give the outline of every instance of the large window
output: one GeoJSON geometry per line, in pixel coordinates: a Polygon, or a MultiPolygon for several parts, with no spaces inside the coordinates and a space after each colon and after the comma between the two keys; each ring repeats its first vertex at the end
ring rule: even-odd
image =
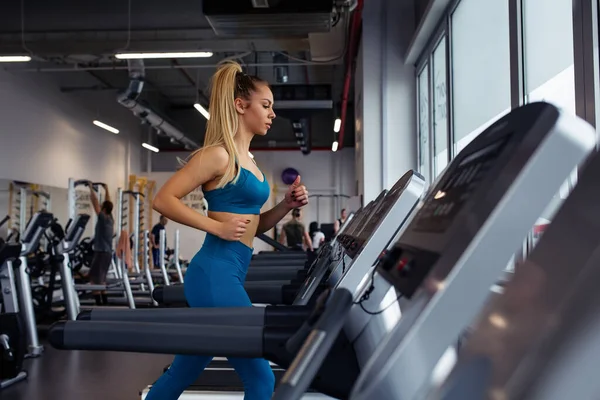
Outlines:
{"type": "MultiPolygon", "coordinates": [[[[526,102],[545,101],[553,104],[567,112],[576,114],[574,62],[574,45],[572,0],[553,0],[552,7],[548,7],[546,0],[522,0],[523,22],[523,35],[525,98],[526,102]]],[[[560,190],[544,213],[538,224],[549,221],[562,202],[567,196],[576,182],[577,170],[574,170],[570,177],[562,186],[560,190]]]]}
{"type": "Polygon", "coordinates": [[[429,82],[428,78],[429,72],[429,68],[427,64],[425,66],[417,77],[418,87],[419,133],[419,171],[429,183],[430,179],[430,175],[429,124],[429,82]]]}
{"type": "Polygon", "coordinates": [[[451,17],[451,29],[453,96],[453,119],[455,152],[458,153],[462,149],[488,126],[509,110],[511,105],[510,88],[510,49],[508,0],[461,0],[451,17]]]}
{"type": "Polygon", "coordinates": [[[438,176],[448,164],[449,155],[448,142],[447,97],[446,60],[446,38],[444,35],[434,51],[432,59],[433,67],[433,72],[432,76],[433,84],[433,135],[434,139],[433,143],[434,155],[434,178],[438,176]]]}
{"type": "Polygon", "coordinates": [[[523,10],[523,19],[524,57],[525,65],[524,76],[527,101],[547,101],[575,114],[575,89],[572,0],[553,0],[552,7],[548,7],[547,0],[522,0],[523,10]]]}

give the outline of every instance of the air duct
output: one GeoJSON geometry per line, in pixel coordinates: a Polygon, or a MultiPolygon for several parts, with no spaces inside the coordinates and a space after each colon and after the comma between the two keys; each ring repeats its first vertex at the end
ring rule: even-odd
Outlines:
{"type": "Polygon", "coordinates": [[[128,60],[128,65],[130,81],[128,88],[124,92],[119,94],[117,100],[120,104],[131,110],[134,114],[142,120],[158,130],[163,132],[168,136],[184,145],[188,149],[194,149],[200,147],[198,144],[189,138],[146,105],[141,104],[137,100],[142,91],[144,84],[145,72],[143,60],[128,60]]]}

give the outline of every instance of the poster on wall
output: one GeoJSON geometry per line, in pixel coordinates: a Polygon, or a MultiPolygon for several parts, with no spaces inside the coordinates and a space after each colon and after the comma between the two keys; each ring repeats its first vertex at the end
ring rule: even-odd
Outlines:
{"type": "Polygon", "coordinates": [[[204,197],[201,187],[195,189],[182,199],[183,203],[189,207],[201,213],[205,214],[207,207],[207,203],[204,197]]]}
{"type": "Polygon", "coordinates": [[[75,188],[75,208],[77,214],[85,214],[92,215],[93,212],[92,207],[90,195],[90,189],[85,186],[79,186],[75,188]]]}

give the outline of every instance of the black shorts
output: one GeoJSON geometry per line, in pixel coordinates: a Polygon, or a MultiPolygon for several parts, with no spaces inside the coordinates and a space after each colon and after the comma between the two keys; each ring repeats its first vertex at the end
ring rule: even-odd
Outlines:
{"type": "Polygon", "coordinates": [[[106,277],[111,264],[112,258],[112,252],[94,252],[93,259],[90,268],[88,276],[91,283],[96,284],[102,284],[106,283],[106,277]]]}

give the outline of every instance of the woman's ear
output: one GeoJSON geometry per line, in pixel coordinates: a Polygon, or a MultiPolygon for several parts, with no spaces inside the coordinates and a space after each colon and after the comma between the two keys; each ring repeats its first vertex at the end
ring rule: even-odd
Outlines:
{"type": "Polygon", "coordinates": [[[239,114],[244,114],[245,112],[245,105],[244,101],[240,98],[236,98],[234,101],[234,103],[236,110],[239,114]]]}

